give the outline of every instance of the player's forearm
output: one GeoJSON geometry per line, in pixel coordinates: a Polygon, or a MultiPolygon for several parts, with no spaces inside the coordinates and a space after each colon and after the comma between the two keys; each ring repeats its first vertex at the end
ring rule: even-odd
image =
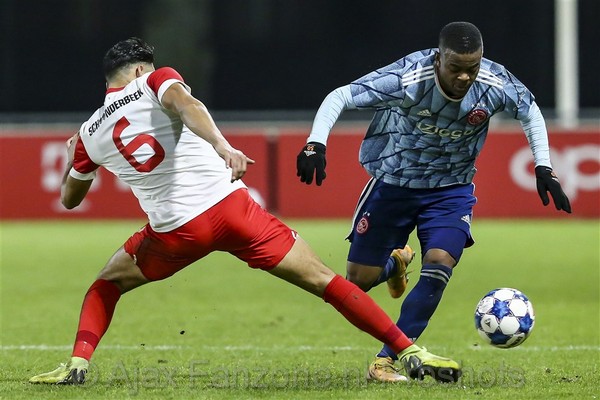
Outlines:
{"type": "Polygon", "coordinates": [[[355,108],[353,103],[349,85],[347,85],[336,89],[326,96],[318,110],[314,119],[312,129],[307,141],[308,142],[317,142],[325,145],[329,134],[334,125],[344,110],[348,109],[355,108]]]}
{"type": "Polygon", "coordinates": [[[70,209],[75,207],[80,204],[80,202],[76,203],[72,197],[73,197],[70,191],[67,187],[67,180],[73,163],[70,159],[66,165],[61,184],[61,202],[65,208],[70,209]]]}
{"type": "Polygon", "coordinates": [[[194,133],[211,144],[215,148],[228,143],[221,133],[204,104],[199,101],[198,102],[189,104],[179,110],[179,113],[183,123],[194,133]]]}
{"type": "Polygon", "coordinates": [[[520,121],[520,122],[525,133],[534,157],[535,166],[543,165],[551,168],[549,146],[547,130],[543,116],[539,108],[536,103],[533,103],[530,111],[526,119],[520,121]]]}
{"type": "Polygon", "coordinates": [[[69,162],[66,167],[66,171],[63,177],[61,188],[61,202],[66,209],[73,209],[82,203],[90,188],[93,181],[94,180],[84,181],[76,179],[70,176],[70,172],[72,167],[72,162],[69,162]]]}

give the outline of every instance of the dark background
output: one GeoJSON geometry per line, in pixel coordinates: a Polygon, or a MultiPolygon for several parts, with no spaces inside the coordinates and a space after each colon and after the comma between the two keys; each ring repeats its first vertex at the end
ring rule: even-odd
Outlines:
{"type": "MultiPolygon", "coordinates": [[[[554,108],[554,0],[449,1],[417,0],[411,1],[315,0],[0,0],[1,37],[0,42],[0,112],[70,112],[91,111],[100,105],[104,97],[104,82],[100,63],[106,50],[116,42],[131,36],[140,36],[156,47],[156,66],[170,65],[179,70],[197,97],[214,110],[315,110],[328,92],[415,50],[436,46],[438,33],[442,26],[451,21],[464,20],[475,23],[482,31],[486,57],[503,64],[532,90],[542,108],[554,108]]],[[[600,0],[579,0],[579,61],[580,107],[600,109],[600,0]]]]}

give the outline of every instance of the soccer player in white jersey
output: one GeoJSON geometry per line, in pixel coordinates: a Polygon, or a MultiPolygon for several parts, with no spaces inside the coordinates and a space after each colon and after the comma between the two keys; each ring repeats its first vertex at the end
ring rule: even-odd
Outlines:
{"type": "MultiPolygon", "coordinates": [[[[359,160],[371,177],[360,197],[354,214],[347,268],[347,278],[366,291],[385,281],[392,297],[399,298],[407,288],[406,268],[415,255],[407,243],[409,235],[416,227],[422,251],[422,266],[419,280],[404,300],[397,325],[414,341],[422,334],[440,301],[444,290],[465,248],[474,244],[470,231],[472,209],[475,204],[473,177],[476,171],[474,164],[487,136],[490,117],[502,111],[520,121],[534,156],[537,188],[543,204],[548,206],[550,192],[557,210],[571,211],[570,203],[552,170],[547,133],[544,120],[531,92],[503,66],[483,57],[483,41],[479,30],[471,23],[456,22],[446,25],[440,32],[439,47],[412,53],[349,84],[336,89],[325,98],[317,112],[306,145],[298,155],[297,170],[302,182],[321,184],[325,176],[325,152],[328,135],[342,112],[349,109],[370,109],[376,111],[360,147],[359,160]]],[[[388,347],[384,347],[369,368],[369,378],[389,382],[404,379],[394,362],[397,358],[388,347]]]]}
{"type": "Polygon", "coordinates": [[[414,345],[364,291],[327,268],[298,234],[259,206],[249,195],[247,189],[240,179],[253,161],[228,143],[215,124],[205,106],[193,96],[180,75],[172,68],[154,68],[153,48],[137,38],[130,38],[113,46],[104,56],[104,71],[107,82],[106,101],[67,143],[68,161],[61,189],[62,204],[69,209],[78,206],[87,194],[98,167],[104,167],[130,186],[150,222],[126,241],[109,260],[87,292],[84,298],[71,359],[53,371],[31,377],[31,383],[75,384],[84,383],[91,357],[108,327],[117,303],[122,294],[148,282],[165,279],[213,251],[226,251],[246,262],[250,267],[264,270],[324,299],[356,326],[391,347],[402,358],[410,360],[413,367],[406,372],[415,379],[431,373],[438,381],[456,381],[460,375],[460,367],[455,361],[434,355],[414,345]]]}

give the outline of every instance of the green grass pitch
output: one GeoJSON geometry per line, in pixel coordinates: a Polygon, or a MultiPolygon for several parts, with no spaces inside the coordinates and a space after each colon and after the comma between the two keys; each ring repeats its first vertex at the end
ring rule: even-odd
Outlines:
{"type": "MultiPolygon", "coordinates": [[[[81,387],[45,386],[26,383],[30,376],[53,369],[69,357],[83,295],[109,256],[142,224],[138,221],[114,222],[4,222],[0,224],[1,254],[0,399],[344,399],[594,399],[600,396],[599,289],[599,225],[597,220],[573,220],[565,216],[559,220],[476,220],[472,229],[477,245],[467,249],[425,334],[417,342],[435,353],[449,356],[463,363],[465,374],[458,384],[438,384],[431,380],[393,385],[366,382],[364,376],[368,364],[381,345],[346,322],[335,310],[321,300],[263,272],[251,270],[229,254],[213,254],[164,281],[151,283],[121,297],[111,326],[95,354],[87,384],[81,387]],[[502,351],[482,343],[473,325],[473,310],[480,297],[495,287],[516,287],[530,297],[536,312],[536,325],[530,338],[519,347],[502,351]]],[[[344,241],[349,221],[288,221],[313,247],[330,268],[343,275],[348,244],[344,241]]],[[[390,299],[384,284],[369,292],[395,321],[402,301],[390,299]]],[[[417,258],[412,265],[412,285],[417,281],[420,264],[417,258]]],[[[419,249],[414,237],[410,244],[419,249]]]]}

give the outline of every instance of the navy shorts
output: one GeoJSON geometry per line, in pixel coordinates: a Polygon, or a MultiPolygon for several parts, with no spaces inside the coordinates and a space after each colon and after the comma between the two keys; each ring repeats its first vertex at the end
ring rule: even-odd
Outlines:
{"type": "Polygon", "coordinates": [[[445,249],[458,263],[464,248],[475,244],[470,232],[473,206],[476,202],[473,184],[460,185],[431,189],[416,189],[404,188],[387,184],[379,180],[371,179],[367,184],[361,195],[354,215],[352,231],[347,238],[351,244],[347,261],[367,265],[384,265],[393,249],[405,247],[410,234],[416,228],[423,255],[431,248],[445,249]]]}

